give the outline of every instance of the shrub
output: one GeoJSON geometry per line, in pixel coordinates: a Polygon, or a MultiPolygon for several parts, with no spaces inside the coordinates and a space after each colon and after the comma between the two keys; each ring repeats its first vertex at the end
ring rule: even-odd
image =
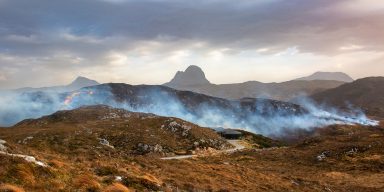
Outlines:
{"type": "Polygon", "coordinates": [[[9,168],[7,177],[15,179],[19,181],[18,183],[24,183],[22,184],[32,185],[32,186],[36,184],[35,172],[33,168],[33,165],[27,164],[18,164],[11,166],[10,169],[9,168]]]}
{"type": "Polygon", "coordinates": [[[152,180],[145,176],[141,177],[127,177],[123,178],[123,181],[122,181],[125,186],[132,187],[136,189],[142,190],[149,189],[153,191],[157,191],[161,190],[159,184],[153,181],[152,180]]]}
{"type": "Polygon", "coordinates": [[[113,175],[118,173],[118,171],[115,167],[107,166],[102,166],[98,167],[95,171],[95,173],[99,176],[104,176],[113,175]]]}
{"type": "Polygon", "coordinates": [[[93,192],[100,191],[101,187],[101,186],[97,180],[93,177],[90,175],[82,175],[78,177],[77,177],[74,182],[74,186],[78,189],[82,189],[87,191],[89,192],[93,192]]]}
{"type": "Polygon", "coordinates": [[[64,167],[65,163],[55,159],[54,159],[50,161],[49,160],[48,165],[49,165],[56,168],[60,168],[64,167]]]}
{"type": "Polygon", "coordinates": [[[9,184],[3,184],[1,185],[0,186],[0,192],[26,192],[23,189],[13,185],[9,184]]]}
{"type": "Polygon", "coordinates": [[[129,192],[132,190],[130,190],[126,187],[123,185],[119,183],[115,183],[107,187],[104,191],[107,192],[129,192]]]}

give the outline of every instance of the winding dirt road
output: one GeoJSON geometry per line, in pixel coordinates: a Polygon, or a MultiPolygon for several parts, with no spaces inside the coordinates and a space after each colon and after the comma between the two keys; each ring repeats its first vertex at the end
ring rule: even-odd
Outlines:
{"type": "MultiPolygon", "coordinates": [[[[223,150],[219,151],[219,153],[232,153],[237,151],[242,150],[246,147],[242,145],[241,145],[239,141],[241,140],[227,140],[227,142],[228,142],[234,146],[234,148],[223,150]]],[[[182,159],[186,159],[200,156],[198,155],[180,155],[178,156],[160,158],[163,160],[168,160],[177,159],[175,160],[182,159]]]]}

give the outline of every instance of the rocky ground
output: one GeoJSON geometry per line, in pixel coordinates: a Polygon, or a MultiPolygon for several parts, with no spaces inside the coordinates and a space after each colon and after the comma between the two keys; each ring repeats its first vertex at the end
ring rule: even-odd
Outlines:
{"type": "Polygon", "coordinates": [[[75,155],[82,154],[84,150],[90,151],[96,154],[103,153],[107,151],[116,155],[142,155],[150,153],[162,156],[173,155],[176,153],[187,153],[197,149],[210,148],[220,150],[231,146],[211,129],[203,128],[193,124],[176,118],[166,117],[162,117],[151,114],[137,113],[130,112],[122,109],[116,109],[106,106],[101,105],[99,106],[88,106],[73,110],[61,111],[55,113],[35,120],[24,120],[11,128],[3,130],[3,134],[7,141],[19,144],[24,144],[28,147],[34,147],[55,152],[64,152],[67,154],[71,153],[75,155]]]}
{"type": "Polygon", "coordinates": [[[217,153],[213,152],[232,147],[227,142],[210,129],[202,128],[176,118],[159,117],[154,115],[134,113],[102,106],[87,107],[72,111],[64,111],[36,120],[25,120],[14,127],[0,130],[0,191],[380,191],[384,189],[384,123],[376,127],[368,127],[345,125],[338,125],[321,128],[311,132],[300,133],[300,137],[276,140],[245,132],[242,141],[246,149],[232,153],[217,153]],[[191,153],[198,150],[213,151],[194,158],[178,160],[161,160],[160,157],[191,153]],[[25,155],[16,156],[11,154],[25,155]]]}

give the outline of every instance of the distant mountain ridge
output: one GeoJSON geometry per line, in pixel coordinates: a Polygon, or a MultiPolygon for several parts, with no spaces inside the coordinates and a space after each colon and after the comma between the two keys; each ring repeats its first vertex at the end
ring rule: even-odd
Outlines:
{"type": "Polygon", "coordinates": [[[330,80],[346,82],[351,82],[355,80],[348,75],[344,73],[340,72],[315,72],[315,73],[309,76],[304,77],[296,79],[294,80],[303,80],[307,81],[318,80],[330,80]]]}
{"type": "Polygon", "coordinates": [[[99,83],[97,81],[89,79],[85,77],[79,76],[74,81],[67,85],[59,86],[46,87],[36,88],[31,88],[29,87],[16,89],[13,91],[20,92],[33,92],[38,91],[57,92],[69,92],[77,90],[82,88],[85,87],[97,85],[99,85],[99,83]]]}
{"type": "MultiPolygon", "coordinates": [[[[240,99],[246,97],[261,98],[265,98],[286,101],[288,101],[293,98],[302,95],[310,95],[329,89],[337,87],[345,83],[346,78],[342,81],[319,79],[321,80],[295,80],[279,83],[264,83],[256,81],[250,81],[242,83],[226,84],[221,84],[219,85],[210,83],[206,78],[204,72],[198,66],[190,66],[183,72],[177,72],[174,78],[169,82],[162,85],[164,85],[175,89],[191,91],[217,97],[229,99],[240,99]]],[[[320,78],[318,74],[316,78],[320,78]]]]}

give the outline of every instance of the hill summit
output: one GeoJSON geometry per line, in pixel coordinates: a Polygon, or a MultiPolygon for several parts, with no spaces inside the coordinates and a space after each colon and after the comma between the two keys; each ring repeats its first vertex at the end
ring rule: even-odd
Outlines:
{"type": "MultiPolygon", "coordinates": [[[[104,145],[108,149],[112,148],[118,151],[109,151],[117,156],[123,155],[119,152],[124,150],[124,155],[142,155],[150,153],[161,155],[169,155],[174,156],[177,151],[185,153],[197,150],[197,148],[213,148],[218,150],[231,147],[226,141],[211,129],[202,127],[177,118],[159,116],[152,114],[131,112],[123,109],[114,108],[104,105],[94,105],[92,106],[84,106],[71,110],[62,110],[46,116],[36,119],[27,119],[18,123],[12,128],[20,130],[27,135],[31,135],[31,133],[38,131],[42,134],[33,134],[34,139],[38,142],[39,146],[45,146],[53,151],[60,151],[64,153],[62,146],[66,146],[75,145],[78,150],[74,148],[69,148],[64,154],[72,154],[76,156],[81,154],[91,146],[97,146],[104,145]],[[55,138],[57,142],[53,146],[50,137],[55,138]],[[44,133],[39,131],[45,129],[44,133]],[[61,132],[60,136],[56,135],[61,132]]],[[[106,151],[101,149],[98,153],[102,153],[106,151]]],[[[15,136],[14,139],[22,139],[15,136]]],[[[24,135],[23,138],[28,137],[24,135]]]]}
{"type": "Polygon", "coordinates": [[[184,72],[182,71],[178,71],[174,77],[170,82],[163,84],[170,87],[178,87],[189,86],[206,85],[211,83],[207,80],[203,71],[200,67],[194,65],[190,65],[184,72]]]}
{"type": "Polygon", "coordinates": [[[78,77],[70,84],[66,86],[70,88],[79,89],[84,87],[98,85],[99,83],[97,81],[84,77],[80,76],[78,77]]]}
{"type": "Polygon", "coordinates": [[[29,87],[21,88],[13,90],[13,91],[20,92],[36,92],[40,91],[47,92],[69,92],[74,91],[80,89],[84,87],[94,86],[100,84],[98,82],[85,77],[80,76],[70,83],[71,84],[58,86],[46,87],[35,88],[29,87]]]}
{"type": "Polygon", "coordinates": [[[307,81],[318,80],[329,80],[347,82],[351,82],[355,81],[348,75],[342,72],[315,72],[315,73],[309,76],[304,77],[296,79],[294,80],[303,80],[307,81]]]}

